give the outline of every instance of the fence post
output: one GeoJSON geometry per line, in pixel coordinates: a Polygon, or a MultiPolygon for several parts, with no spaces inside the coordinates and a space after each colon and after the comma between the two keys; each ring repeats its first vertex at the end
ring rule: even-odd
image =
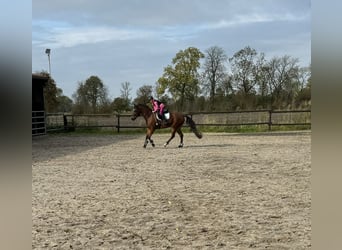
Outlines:
{"type": "Polygon", "coordinates": [[[65,114],[63,114],[63,119],[64,131],[67,131],[68,124],[67,123],[67,119],[65,114]]]}
{"type": "Polygon", "coordinates": [[[117,117],[117,133],[121,132],[120,131],[120,115],[118,112],[117,117]]]}
{"type": "Polygon", "coordinates": [[[268,126],[268,130],[271,131],[272,123],[272,110],[269,110],[269,117],[268,126]]]}

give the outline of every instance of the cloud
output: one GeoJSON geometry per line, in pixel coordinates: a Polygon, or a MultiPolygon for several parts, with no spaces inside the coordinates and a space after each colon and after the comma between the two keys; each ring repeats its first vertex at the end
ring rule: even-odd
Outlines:
{"type": "Polygon", "coordinates": [[[278,15],[253,13],[249,15],[237,15],[230,19],[222,19],[215,21],[202,22],[190,24],[157,26],[146,28],[137,26],[133,27],[124,27],[94,26],[72,26],[65,22],[60,22],[44,20],[37,20],[33,22],[34,30],[32,44],[40,47],[44,47],[48,46],[53,48],[70,47],[86,44],[94,44],[109,41],[123,41],[149,39],[153,39],[173,41],[187,40],[196,37],[199,32],[211,30],[233,28],[241,25],[245,25],[270,22],[283,21],[292,22],[306,20],[310,14],[298,15],[288,14],[278,15]]]}
{"type": "Polygon", "coordinates": [[[122,29],[110,27],[101,26],[97,27],[60,27],[56,26],[58,27],[53,27],[48,30],[46,28],[42,35],[36,34],[33,39],[33,44],[37,44],[41,47],[49,46],[53,48],[67,47],[71,47],[84,44],[93,44],[101,42],[110,41],[121,41],[130,40],[145,39],[150,37],[154,35],[153,32],[146,30],[122,29]]]}
{"type": "Polygon", "coordinates": [[[259,23],[274,22],[284,22],[282,21],[293,22],[302,21],[307,19],[309,18],[309,14],[308,13],[301,15],[286,14],[280,15],[265,14],[253,13],[255,14],[243,15],[236,15],[235,18],[229,19],[231,20],[222,19],[216,22],[210,22],[201,26],[201,29],[205,30],[206,29],[219,29],[232,27],[236,27],[242,25],[255,24],[259,23]]]}
{"type": "Polygon", "coordinates": [[[301,57],[304,62],[308,61],[310,54],[310,36],[298,36],[303,33],[310,34],[310,1],[286,0],[282,1],[266,0],[261,1],[239,0],[231,0],[209,1],[187,0],[161,1],[153,0],[139,1],[135,0],[131,1],[118,0],[112,1],[103,0],[95,1],[90,0],[58,1],[34,0],[32,4],[32,71],[47,67],[47,58],[44,52],[46,47],[53,49],[52,71],[55,79],[68,94],[72,93],[78,80],[85,79],[89,73],[103,76],[107,82],[112,84],[113,93],[120,91],[115,84],[126,81],[130,81],[132,86],[144,83],[154,83],[162,73],[163,67],[169,64],[176,53],[180,50],[190,46],[194,46],[203,50],[215,45],[223,48],[227,54],[231,55],[244,46],[248,45],[271,56],[288,54],[301,57]]]}

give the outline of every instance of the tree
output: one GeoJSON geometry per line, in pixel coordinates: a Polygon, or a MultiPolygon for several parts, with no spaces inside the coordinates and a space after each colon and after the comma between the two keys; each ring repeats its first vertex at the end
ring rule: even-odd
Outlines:
{"type": "Polygon", "coordinates": [[[43,71],[39,72],[35,72],[38,74],[47,77],[49,77],[47,82],[45,86],[43,91],[45,107],[45,111],[48,113],[58,112],[57,111],[58,102],[57,97],[57,92],[58,92],[56,84],[54,79],[50,77],[50,74],[46,71],[43,71]]]}
{"type": "Polygon", "coordinates": [[[225,96],[227,96],[234,93],[234,90],[232,85],[233,79],[233,77],[231,75],[227,74],[226,73],[225,77],[220,83],[218,87],[223,91],[225,96]]]}
{"type": "Polygon", "coordinates": [[[198,49],[193,47],[190,47],[184,50],[180,50],[172,60],[173,66],[169,65],[164,69],[163,76],[158,79],[157,93],[161,95],[168,91],[172,96],[175,100],[179,100],[179,106],[180,110],[183,110],[185,100],[194,100],[194,97],[198,95],[199,91],[199,75],[197,71],[200,66],[200,59],[204,58],[204,54],[198,49]]]}
{"type": "Polygon", "coordinates": [[[57,89],[57,104],[58,102],[57,108],[57,112],[70,112],[72,109],[72,104],[73,104],[72,100],[68,97],[64,95],[62,89],[58,88],[57,89]]]}
{"type": "Polygon", "coordinates": [[[294,90],[295,92],[293,98],[292,98],[294,103],[296,107],[300,106],[305,107],[309,106],[309,105],[311,98],[311,66],[307,67],[297,67],[297,74],[295,75],[295,79],[292,80],[295,82],[294,86],[294,90]]]}
{"type": "Polygon", "coordinates": [[[96,76],[91,76],[84,83],[80,81],[76,92],[73,96],[75,100],[76,111],[80,113],[97,113],[107,109],[109,102],[108,98],[107,89],[100,78],[96,76]]]}
{"type": "Polygon", "coordinates": [[[134,99],[134,103],[138,104],[139,103],[144,104],[149,102],[149,97],[152,96],[153,88],[151,85],[144,85],[138,89],[136,93],[137,97],[134,99]]]}
{"type": "Polygon", "coordinates": [[[130,110],[130,105],[128,101],[128,99],[122,97],[118,97],[114,99],[111,105],[112,109],[116,112],[119,113],[123,113],[121,112],[126,111],[130,110]]]}
{"type": "Polygon", "coordinates": [[[94,113],[96,113],[99,106],[108,103],[107,90],[102,81],[99,77],[95,76],[92,76],[86,80],[85,84],[86,90],[86,94],[87,98],[91,105],[92,111],[94,113]]]}
{"type": "Polygon", "coordinates": [[[223,83],[226,77],[226,69],[225,64],[227,60],[227,56],[226,56],[224,51],[221,47],[214,46],[206,50],[206,55],[204,64],[203,81],[204,88],[208,90],[210,99],[210,110],[213,110],[215,106],[215,99],[216,91],[218,86],[223,83]]]}
{"type": "Polygon", "coordinates": [[[115,111],[120,113],[123,111],[127,111],[131,109],[131,101],[130,94],[131,90],[130,83],[128,82],[123,82],[122,84],[121,82],[121,87],[120,91],[121,93],[120,97],[114,99],[114,100],[112,103],[112,107],[115,111]]]}
{"type": "Polygon", "coordinates": [[[269,82],[269,87],[272,97],[272,106],[275,108],[281,108],[285,105],[290,104],[295,95],[299,88],[298,74],[299,72],[298,59],[286,55],[282,57],[273,57],[267,64],[267,78],[269,82]]]}
{"type": "Polygon", "coordinates": [[[121,88],[120,90],[121,94],[120,96],[124,99],[128,101],[130,104],[131,99],[130,101],[130,93],[132,89],[130,86],[130,82],[126,82],[128,81],[121,83],[121,88]]]}
{"type": "Polygon", "coordinates": [[[240,97],[240,103],[242,106],[242,108],[252,107],[253,105],[252,103],[255,98],[254,98],[257,91],[258,78],[264,63],[264,54],[262,53],[259,55],[256,50],[251,48],[248,46],[234,54],[229,60],[231,63],[231,67],[234,87],[236,88],[237,92],[240,97]]]}
{"type": "Polygon", "coordinates": [[[49,73],[45,71],[41,71],[43,72],[36,73],[44,76],[48,76],[49,78],[43,92],[44,96],[45,104],[45,109],[47,113],[64,112],[70,112],[72,107],[72,100],[68,97],[63,95],[63,93],[62,89],[58,88],[56,83],[54,79],[50,77],[49,73]]]}
{"type": "Polygon", "coordinates": [[[91,111],[90,105],[87,99],[85,86],[83,82],[79,81],[78,84],[77,90],[76,91],[72,96],[74,100],[73,113],[79,113],[77,114],[87,113],[91,113],[90,109],[91,111]]]}
{"type": "Polygon", "coordinates": [[[311,74],[311,66],[307,67],[303,67],[299,68],[298,74],[299,90],[301,90],[305,88],[310,84],[311,74]]]}
{"type": "Polygon", "coordinates": [[[256,50],[251,48],[248,46],[243,49],[235,53],[229,60],[232,63],[231,67],[233,74],[233,78],[236,88],[246,95],[255,92],[255,87],[257,83],[256,79],[261,65],[264,60],[264,56],[262,53],[259,58],[256,50]]]}

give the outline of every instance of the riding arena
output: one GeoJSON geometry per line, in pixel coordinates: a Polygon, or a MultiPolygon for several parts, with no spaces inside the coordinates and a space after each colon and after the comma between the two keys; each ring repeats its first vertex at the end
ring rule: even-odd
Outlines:
{"type": "Polygon", "coordinates": [[[176,136],[165,148],[163,144],[171,137],[169,133],[153,133],[154,147],[149,144],[144,148],[145,133],[104,135],[94,134],[60,133],[34,137],[32,143],[32,249],[311,249],[311,222],[310,218],[311,204],[310,182],[311,170],[311,131],[246,133],[204,133],[200,140],[188,129],[184,129],[184,147],[178,148],[179,140],[176,136]]]}

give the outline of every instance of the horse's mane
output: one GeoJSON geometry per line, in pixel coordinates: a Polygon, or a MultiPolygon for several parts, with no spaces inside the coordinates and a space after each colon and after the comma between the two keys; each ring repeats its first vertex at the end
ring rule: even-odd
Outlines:
{"type": "Polygon", "coordinates": [[[150,107],[145,104],[138,104],[135,106],[138,106],[149,110],[152,111],[152,109],[150,107]]]}

